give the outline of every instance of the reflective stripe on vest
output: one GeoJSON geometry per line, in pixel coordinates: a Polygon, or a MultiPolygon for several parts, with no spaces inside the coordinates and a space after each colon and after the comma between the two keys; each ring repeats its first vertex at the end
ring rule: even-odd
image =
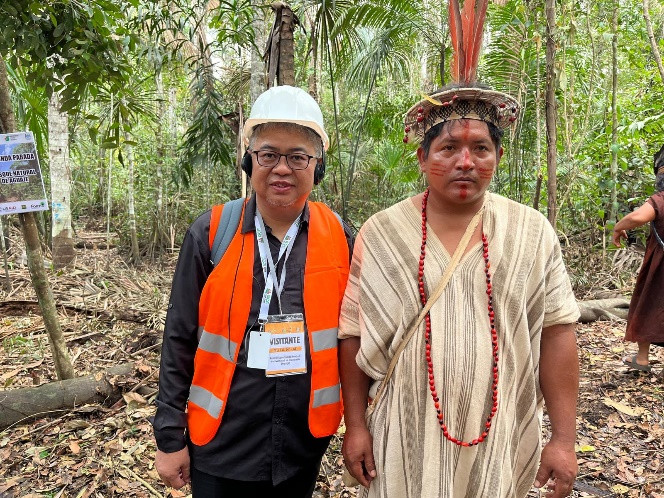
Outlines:
{"type": "Polygon", "coordinates": [[[340,385],[338,384],[333,386],[316,390],[314,391],[313,402],[313,408],[317,408],[326,405],[337,403],[340,401],[340,385]]]}
{"type": "MultiPolygon", "coordinates": [[[[241,344],[244,338],[251,308],[255,235],[253,231],[242,234],[240,223],[224,255],[207,280],[199,301],[199,345],[194,362],[194,373],[187,416],[189,437],[195,445],[205,445],[213,439],[221,424],[241,344]]],[[[311,380],[308,420],[311,434],[316,437],[332,436],[337,430],[341,417],[341,405],[337,350],[337,331],[340,308],[349,270],[348,244],[342,227],[334,213],[325,206],[314,202],[309,202],[308,240],[304,273],[303,301],[311,364],[310,376],[311,380]]],[[[213,213],[222,214],[222,209],[213,209],[213,213]]]]}
{"type": "Polygon", "coordinates": [[[192,385],[190,389],[189,400],[205,410],[211,417],[216,418],[219,416],[224,402],[218,398],[211,392],[203,388],[192,385]]]}
{"type": "Polygon", "coordinates": [[[218,354],[230,362],[234,361],[236,351],[238,344],[230,340],[226,337],[208,332],[203,327],[199,327],[199,341],[198,348],[205,351],[218,354]]]}
{"type": "Polygon", "coordinates": [[[333,328],[317,331],[312,332],[311,335],[313,344],[313,348],[314,352],[318,352],[324,350],[337,347],[337,342],[338,328],[333,328]]]}

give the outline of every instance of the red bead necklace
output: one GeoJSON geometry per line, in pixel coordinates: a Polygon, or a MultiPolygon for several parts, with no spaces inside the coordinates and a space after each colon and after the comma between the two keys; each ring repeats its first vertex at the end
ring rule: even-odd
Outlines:
{"type": "MultiPolygon", "coordinates": [[[[425,317],[425,332],[426,358],[428,369],[429,386],[437,414],[437,418],[444,436],[450,441],[460,446],[468,447],[476,445],[485,440],[490,430],[493,419],[497,411],[498,359],[498,339],[495,324],[495,315],[492,304],[492,289],[488,248],[488,241],[483,231],[482,233],[483,255],[485,263],[485,272],[487,285],[488,307],[488,313],[490,321],[491,337],[493,349],[493,362],[492,371],[493,375],[492,392],[492,398],[493,402],[491,411],[486,421],[484,431],[477,438],[467,442],[456,438],[449,434],[440,405],[440,401],[436,391],[431,352],[431,325],[430,312],[425,317]]],[[[427,217],[426,210],[429,192],[427,187],[422,200],[422,234],[421,253],[419,262],[418,277],[419,292],[422,305],[425,306],[427,302],[427,297],[425,293],[423,280],[427,233],[427,217]]]]}

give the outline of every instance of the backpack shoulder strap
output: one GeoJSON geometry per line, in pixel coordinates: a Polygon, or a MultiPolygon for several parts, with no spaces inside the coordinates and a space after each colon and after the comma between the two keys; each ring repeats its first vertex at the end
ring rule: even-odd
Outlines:
{"type": "Polygon", "coordinates": [[[239,225],[244,205],[245,198],[240,198],[228,202],[223,205],[214,206],[212,210],[210,230],[210,240],[214,232],[214,238],[211,244],[211,262],[215,267],[222,258],[232,239],[239,225]]]}

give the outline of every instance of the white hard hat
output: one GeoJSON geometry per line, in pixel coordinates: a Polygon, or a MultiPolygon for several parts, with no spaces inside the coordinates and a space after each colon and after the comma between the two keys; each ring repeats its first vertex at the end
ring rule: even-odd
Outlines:
{"type": "Polygon", "coordinates": [[[246,146],[255,126],[270,122],[286,122],[293,123],[307,127],[316,132],[322,139],[324,150],[329,148],[329,139],[324,128],[322,112],[316,101],[306,92],[299,88],[286,85],[282,85],[271,88],[259,95],[252,107],[250,115],[244,125],[244,141],[246,146]]]}

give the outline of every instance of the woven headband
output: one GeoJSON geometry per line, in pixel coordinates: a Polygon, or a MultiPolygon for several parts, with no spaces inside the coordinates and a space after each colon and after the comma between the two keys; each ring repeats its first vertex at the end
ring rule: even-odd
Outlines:
{"type": "Polygon", "coordinates": [[[453,88],[427,97],[410,108],[404,117],[405,131],[404,142],[421,142],[424,136],[431,128],[440,123],[461,119],[472,119],[484,121],[500,128],[507,128],[517,119],[520,107],[517,101],[509,95],[491,90],[479,88],[453,88]]]}

